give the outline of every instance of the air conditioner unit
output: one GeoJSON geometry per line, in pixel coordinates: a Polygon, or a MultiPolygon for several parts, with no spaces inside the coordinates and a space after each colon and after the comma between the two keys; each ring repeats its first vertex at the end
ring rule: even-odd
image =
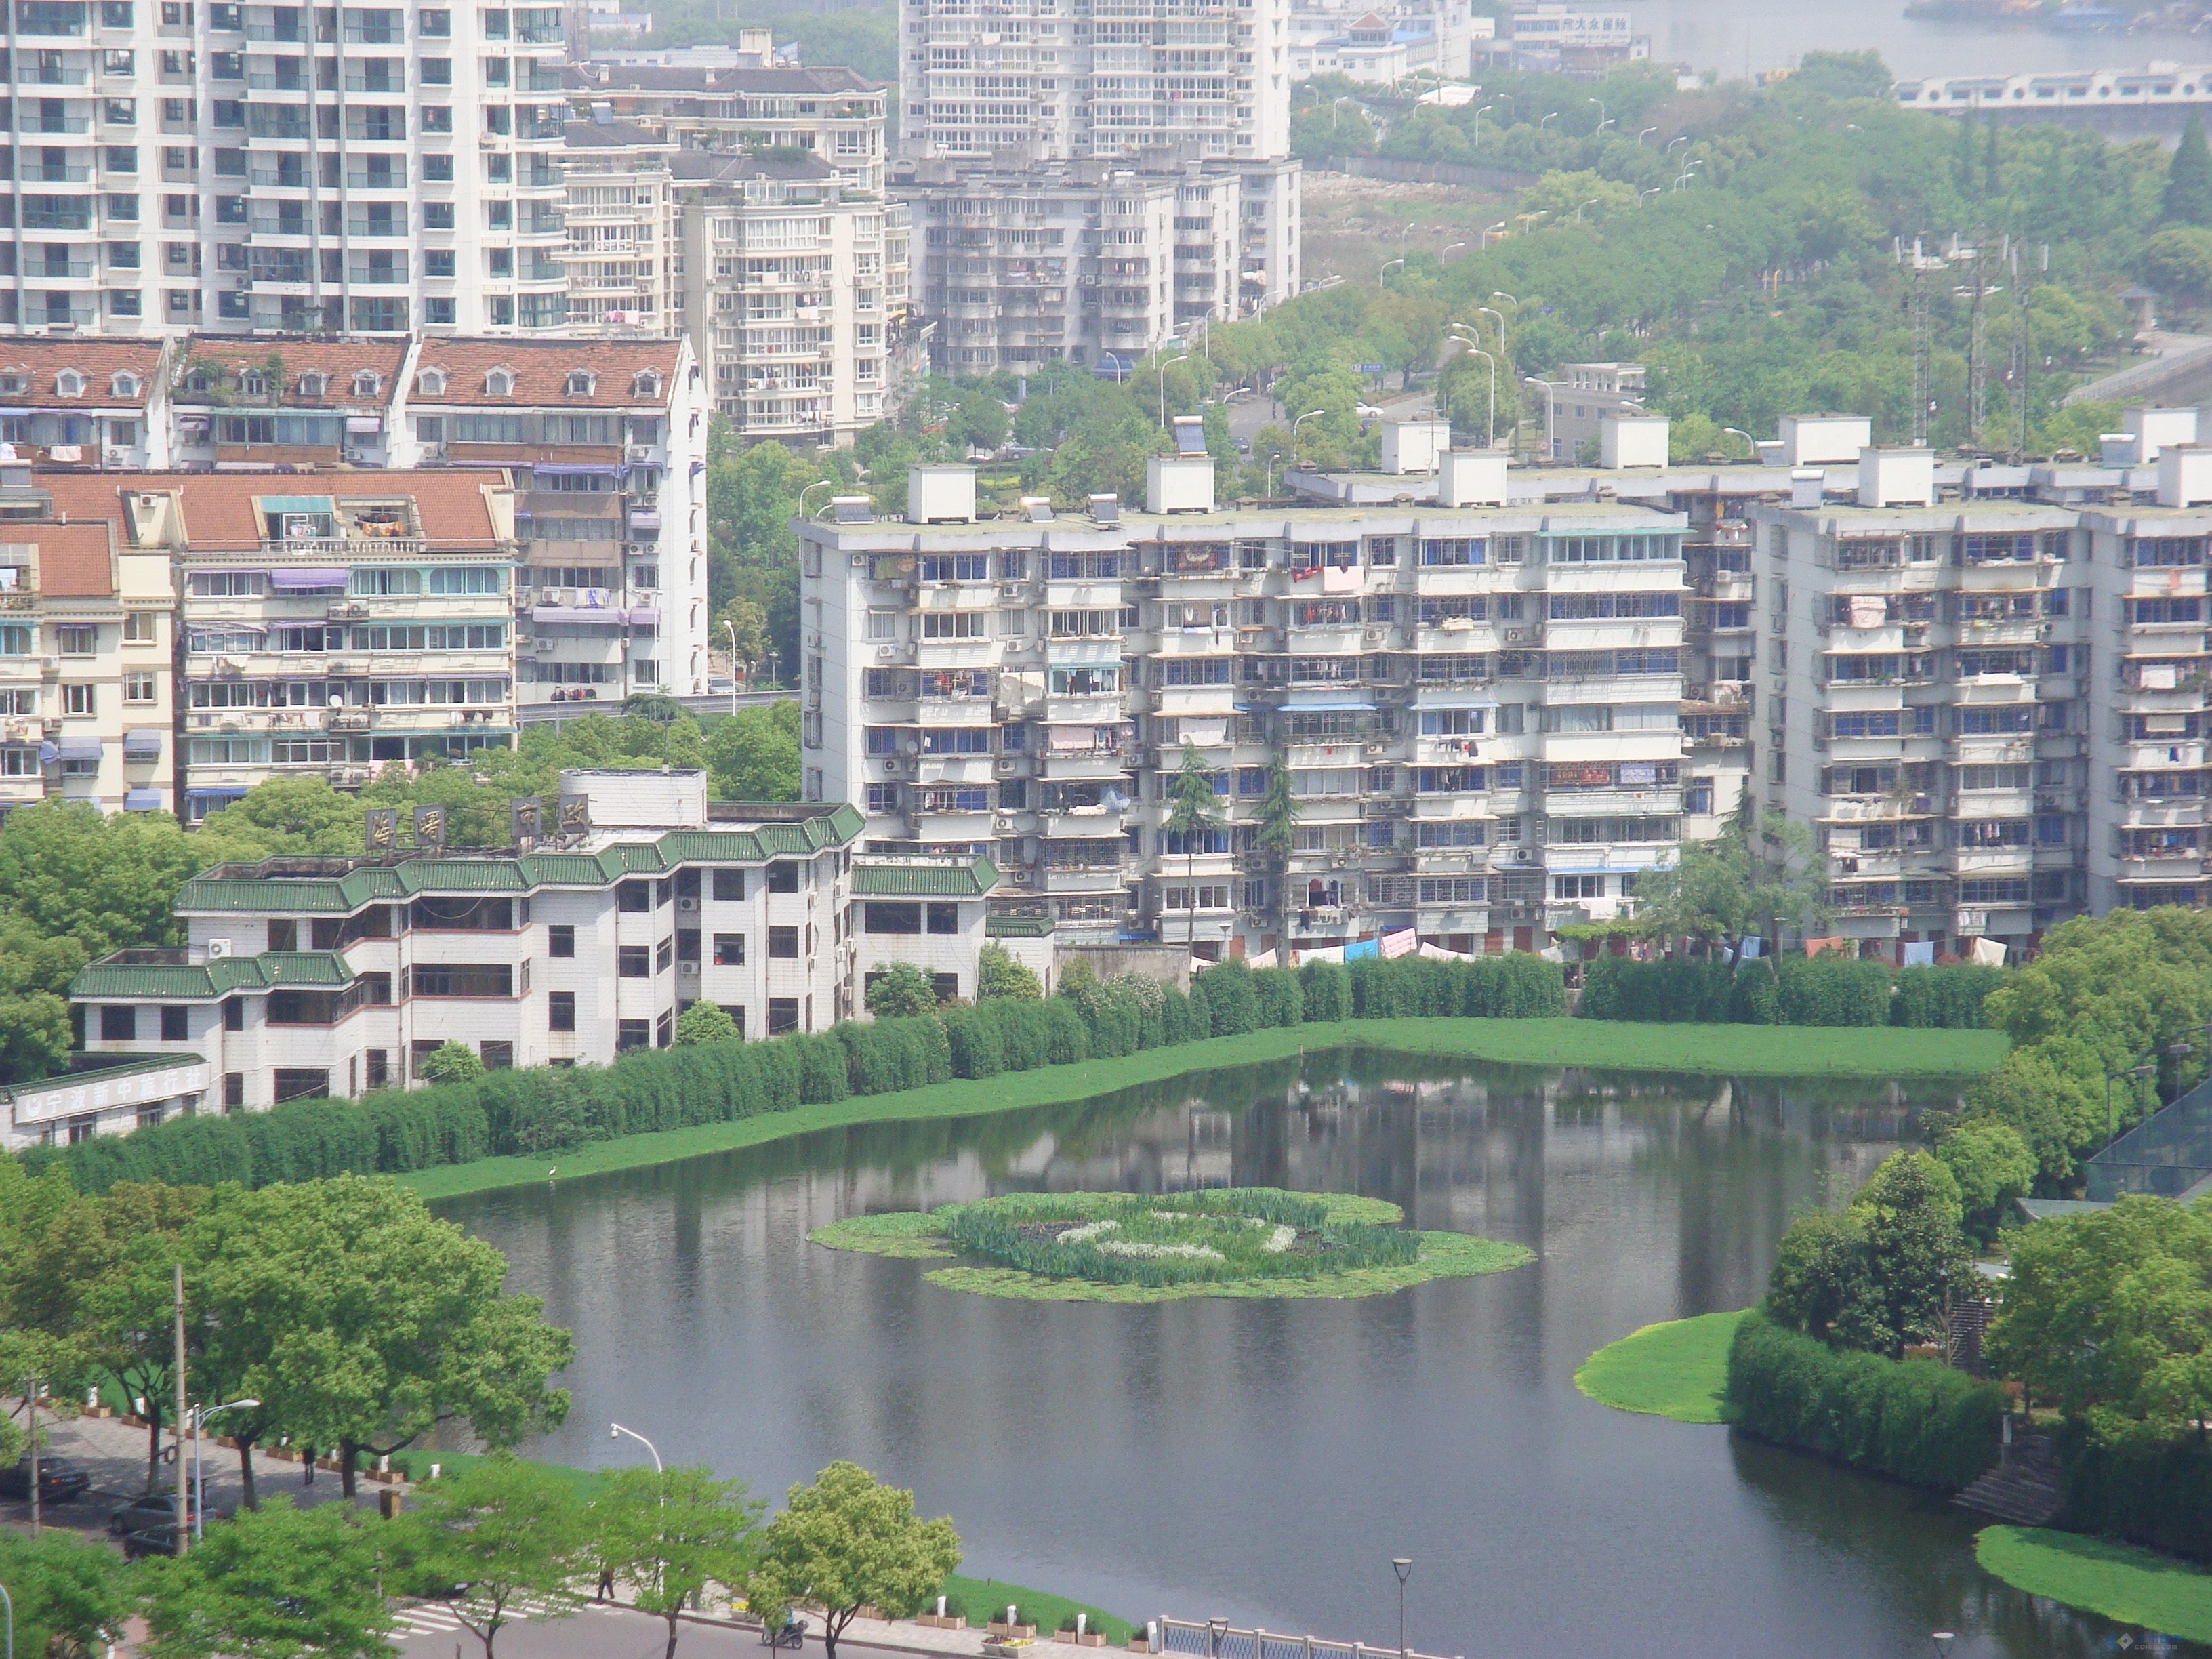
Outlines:
{"type": "Polygon", "coordinates": [[[1022,596],[1023,590],[1019,584],[1001,585],[1000,591],[1001,599],[1018,601],[1022,596]]]}
{"type": "Polygon", "coordinates": [[[896,776],[902,775],[903,768],[903,762],[896,757],[884,759],[882,763],[884,773],[888,776],[896,776]]]}
{"type": "Polygon", "coordinates": [[[890,661],[896,656],[896,651],[894,647],[888,645],[879,646],[877,653],[878,661],[890,661]]]}
{"type": "Polygon", "coordinates": [[[696,896],[679,896],[677,906],[681,913],[696,913],[700,908],[700,900],[696,896]]]}
{"type": "Polygon", "coordinates": [[[1378,647],[1383,644],[1386,637],[1386,630],[1380,629],[1367,629],[1363,631],[1363,644],[1367,647],[1378,647]]]}
{"type": "Polygon", "coordinates": [[[1016,770],[1016,762],[1012,757],[1001,757],[994,763],[994,770],[1000,775],[1011,775],[1016,770]]]}
{"type": "Polygon", "coordinates": [[[207,941],[205,947],[205,957],[211,961],[228,957],[232,953],[232,941],[228,939],[213,939],[207,941]]]}
{"type": "Polygon", "coordinates": [[[1508,629],[1502,631],[1502,638],[1506,644],[1522,644],[1528,642],[1530,636],[1530,630],[1524,629],[1508,629]]]}
{"type": "Polygon", "coordinates": [[[632,463],[646,463],[653,460],[654,447],[651,445],[633,444],[627,447],[627,458],[632,463]]]}

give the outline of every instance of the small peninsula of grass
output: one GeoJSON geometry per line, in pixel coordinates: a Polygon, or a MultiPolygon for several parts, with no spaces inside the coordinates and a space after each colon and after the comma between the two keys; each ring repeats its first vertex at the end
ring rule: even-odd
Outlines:
{"type": "Polygon", "coordinates": [[[2115,1541],[2052,1529],[1998,1526],[1980,1531],[1976,1539],[1976,1559],[1984,1569],[2018,1589],[2148,1631],[2200,1644],[2212,1644],[2212,1572],[2173,1558],[2115,1541]]]}
{"type": "Polygon", "coordinates": [[[872,1123],[952,1119],[1077,1102],[1170,1078],[1307,1054],[1361,1048],[1412,1056],[1649,1073],[1761,1078],[1972,1079],[1995,1067],[2009,1045],[2005,1033],[1987,1030],[1632,1024],[1571,1018],[1406,1018],[1303,1024],[1149,1049],[1126,1056],[939,1084],[685,1127],[623,1136],[546,1153],[490,1158],[397,1174],[392,1177],[432,1200],[646,1167],[760,1145],[805,1133],[872,1123]]]}
{"type": "Polygon", "coordinates": [[[809,1238],[829,1248],[910,1258],[971,1256],[981,1261],[933,1270],[925,1277],[943,1288],[1017,1299],[1146,1304],[1194,1297],[1349,1298],[1389,1292],[1432,1279],[1500,1273],[1534,1259],[1527,1248],[1452,1232],[1400,1230],[1402,1210],[1386,1201],[1352,1195],[1293,1194],[1273,1188],[1240,1188],[1158,1197],[1105,1193],[1021,1194],[933,1211],[854,1218],[813,1231],[809,1238]]]}
{"type": "Polygon", "coordinates": [[[1729,1349],[1742,1311],[1717,1313],[1648,1325],[1593,1353],[1574,1376],[1578,1391],[1599,1403],[1621,1411],[1660,1416],[1684,1423],[1711,1425],[1724,1421],[1722,1409],[1729,1349]]]}

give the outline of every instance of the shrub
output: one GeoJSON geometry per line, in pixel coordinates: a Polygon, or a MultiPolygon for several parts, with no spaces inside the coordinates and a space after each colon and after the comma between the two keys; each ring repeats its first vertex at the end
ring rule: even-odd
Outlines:
{"type": "Polygon", "coordinates": [[[740,1040],[740,1034],[732,1018],[720,1005],[702,1000],[680,1013],[676,1023],[674,1042],[678,1045],[692,1045],[740,1040]]]}
{"type": "Polygon", "coordinates": [[[433,1083],[471,1081],[484,1075],[485,1068],[479,1056],[463,1043],[448,1040],[417,1064],[416,1075],[424,1081],[433,1083]]]}
{"type": "Polygon", "coordinates": [[[946,1037],[953,1075],[964,1078],[985,1078],[1000,1074],[1006,1069],[1004,1047],[999,1022],[986,1010],[979,1006],[948,1009],[941,1018],[946,1037]]]}
{"type": "Polygon", "coordinates": [[[1252,975],[1257,1004],[1259,1024],[1268,1027],[1288,1027],[1301,1024],[1304,1019],[1304,1000],[1298,975],[1287,969],[1272,968],[1255,971],[1252,975]]]}
{"type": "Polygon", "coordinates": [[[1998,1386],[1929,1359],[1893,1361],[1869,1353],[1838,1351],[1813,1338],[1783,1329],[1755,1311],[1741,1320],[1730,1349],[1723,1408],[1736,1428],[1757,1437],[1814,1450],[1860,1468],[1938,1491],[1955,1492],[1973,1481],[1996,1460],[2005,1396],[1998,1386]]]}
{"type": "Polygon", "coordinates": [[[2069,1528],[2101,1534],[2201,1561],[2212,1561],[2212,1449],[2199,1443],[2128,1439],[2116,1442],[2094,1438],[2078,1423],[2062,1431],[2060,1444],[2065,1473],[2066,1506],[2060,1520],[2069,1528]]]}
{"type": "Polygon", "coordinates": [[[1037,1000],[1042,996],[1042,988],[1034,970],[1015,961],[1005,947],[986,943],[979,952],[977,999],[997,998],[1037,1000]]]}
{"type": "Polygon", "coordinates": [[[1856,961],[1828,951],[1812,957],[1784,957],[1778,973],[1782,1024],[1810,1026],[1872,1026],[1889,1024],[1891,969],[1885,963],[1856,961]]]}
{"type": "Polygon", "coordinates": [[[1310,1023],[1334,1023],[1351,1018],[1352,1010],[1349,978],[1343,966],[1333,962],[1310,961],[1297,970],[1306,1019],[1310,1023]]]}
{"type": "Polygon", "coordinates": [[[866,976],[864,1000],[868,1012],[878,1018],[912,1017],[933,1012],[939,1003],[931,975],[910,963],[888,965],[878,963],[866,976]]]}
{"type": "Polygon", "coordinates": [[[1192,994],[1194,1000],[1203,996],[1208,1014],[1212,1036],[1244,1035],[1260,1027],[1258,1000],[1252,972],[1243,962],[1232,960],[1218,963],[1194,979],[1192,994]]]}
{"type": "Polygon", "coordinates": [[[1960,963],[1906,967],[1897,975],[1890,1022],[1899,1026],[1979,1029],[1986,1024],[1983,1000],[2005,982],[2004,969],[1973,963],[1960,963]]]}

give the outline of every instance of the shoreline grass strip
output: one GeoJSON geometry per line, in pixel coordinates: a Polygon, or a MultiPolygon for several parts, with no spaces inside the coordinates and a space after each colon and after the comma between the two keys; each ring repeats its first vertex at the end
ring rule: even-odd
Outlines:
{"type": "Polygon", "coordinates": [[[592,1142],[556,1152],[493,1158],[393,1176],[431,1200],[646,1167],[752,1146],[796,1135],[869,1123],[965,1117],[1081,1101],[1186,1074],[1356,1048],[1408,1056],[1724,1078],[1970,1079],[1995,1067],[2009,1045],[2002,1032],[1883,1027],[1877,1042],[1865,1029],[1733,1025],[1640,1024],[1571,1018],[1495,1019],[1438,1018],[1303,1024],[1140,1051],[1127,1056],[948,1082],[720,1122],[592,1142]]]}
{"type": "Polygon", "coordinates": [[[2190,1563],[2117,1541],[2054,1529],[1995,1526],[1976,1535],[1976,1559],[1983,1569],[2015,1589],[2122,1623],[2195,1643],[2212,1644],[2212,1572],[2190,1563]]]}
{"type": "Polygon", "coordinates": [[[1743,1310],[1711,1314],[1648,1325],[1593,1353],[1575,1373],[1575,1385],[1584,1396],[1613,1409],[1698,1425],[1721,1425],[1729,1349],[1743,1310]]]}

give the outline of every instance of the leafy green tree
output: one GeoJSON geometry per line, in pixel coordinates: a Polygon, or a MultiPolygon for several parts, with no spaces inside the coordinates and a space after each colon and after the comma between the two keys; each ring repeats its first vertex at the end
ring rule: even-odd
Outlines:
{"type": "Polygon", "coordinates": [[[741,664],[748,670],[766,661],[769,649],[768,615],[764,607],[755,600],[740,595],[732,597],[722,605],[714,620],[711,635],[717,646],[734,640],[733,670],[741,664]]]}
{"type": "Polygon", "coordinates": [[[1041,1000],[1043,988],[1035,971],[1017,962],[1003,946],[986,943],[979,951],[978,999],[991,998],[1041,1000]]]}
{"type": "Polygon", "coordinates": [[[0,917],[20,918],[45,938],[72,937],[91,957],[119,947],[166,944],[175,937],[172,905],[178,889],[198,867],[198,851],[173,818],[156,813],[103,814],[86,803],[49,801],[21,807],[0,818],[0,917]]]}
{"type": "Polygon", "coordinates": [[[94,1659],[120,1640],[134,1607],[123,1561],[108,1545],[51,1524],[35,1540],[14,1530],[0,1531],[0,1583],[13,1596],[14,1650],[32,1659],[94,1659]]]}
{"type": "Polygon", "coordinates": [[[434,1084],[471,1082],[481,1078],[485,1069],[480,1057],[463,1042],[448,1039],[416,1066],[417,1076],[423,1081],[434,1084]]]}
{"type": "Polygon", "coordinates": [[[787,1508],[767,1526],[760,1562],[747,1582],[750,1603],[772,1627],[800,1602],[823,1608],[823,1639],[828,1659],[836,1659],[837,1643],[861,1606],[873,1606],[890,1618],[908,1617],[921,1608],[961,1559],[959,1542],[950,1519],[917,1520],[912,1492],[884,1485],[853,1463],[839,1462],[822,1470],[811,1486],[794,1485],[787,1492],[787,1508]]]}
{"type": "Polygon", "coordinates": [[[332,789],[325,780],[319,778],[277,778],[255,786],[243,797],[205,819],[192,838],[207,863],[258,860],[276,854],[357,854],[362,850],[365,826],[362,805],[356,796],[332,789]]]}
{"type": "Polygon", "coordinates": [[[1869,1270],[1863,1220],[1854,1215],[1815,1212],[1794,1220],[1778,1244],[1764,1306],[1775,1323],[1827,1340],[1839,1323],[1869,1296],[1869,1270]]]}
{"type": "Polygon", "coordinates": [[[2101,1212],[2039,1222],[2015,1234],[1998,1314],[1988,1334],[1987,1353],[1998,1374],[2021,1379],[2037,1400],[2053,1404],[2101,1440],[2204,1441],[2212,1408],[2212,1215],[2159,1199],[2130,1194],[2101,1212]]]}
{"type": "Polygon", "coordinates": [[[674,1041],[677,1047],[740,1040],[740,1034],[733,1018],[720,1005],[702,1000],[695,1002],[677,1018],[674,1041]]]}
{"type": "Polygon", "coordinates": [[[1178,770],[1170,786],[1169,807],[1163,826],[1168,836],[1178,839],[1187,860],[1187,878],[1189,882],[1187,943],[1194,943],[1195,917],[1195,863],[1202,842],[1222,829],[1224,821],[1218,805],[1212,775],[1194,745],[1185,741],[1178,770]]]}
{"type": "Polygon", "coordinates": [[[1010,421],[1002,401],[980,387],[963,395],[947,420],[947,435],[963,448],[994,453],[1007,441],[1010,421]]]}
{"type": "Polygon", "coordinates": [[[262,1404],[261,1420],[302,1445],[336,1449],[349,1497],[360,1454],[389,1455],[446,1422],[464,1421],[483,1443],[497,1449],[558,1425],[568,1412],[568,1394],[550,1385],[573,1354],[568,1333],[544,1324],[538,1298],[504,1293],[507,1261],[495,1249],[429,1213],[417,1194],[385,1181],[344,1176],[332,1180],[272,1185],[250,1193],[228,1188],[196,1224],[187,1246],[199,1267],[188,1275],[188,1297],[219,1334],[210,1340],[236,1355],[225,1371],[262,1404]]]}
{"type": "Polygon", "coordinates": [[[681,1467],[661,1470],[634,1467],[607,1472],[586,1510],[590,1553],[603,1578],[628,1584],[633,1606],[665,1620],[665,1659],[675,1659],[681,1612],[700,1605],[710,1586],[742,1587],[757,1554],[757,1528],[765,1506],[751,1499],[742,1480],[719,1480],[705,1468],[681,1467]]]}
{"type": "Polygon", "coordinates": [[[500,1451],[463,1471],[416,1487],[413,1510],[399,1521],[408,1578],[422,1594],[444,1594],[458,1585],[465,1594],[447,1604],[457,1620],[480,1641],[486,1659],[494,1659],[496,1638],[526,1598],[533,1616],[559,1616],[578,1605],[571,1583],[586,1567],[592,1554],[589,1523],[571,1482],[559,1471],[500,1451]]]}
{"type": "Polygon", "coordinates": [[[1826,917],[1825,857],[1817,853],[1803,827],[1774,811],[1759,817],[1754,829],[1741,814],[1711,840],[1683,842],[1672,860],[1639,879],[1637,919],[1647,932],[1663,937],[1704,940],[1735,951],[1755,932],[1772,940],[1785,928],[1808,933],[1826,917]]]}
{"type": "Polygon", "coordinates": [[[282,1498],[208,1529],[183,1558],[151,1560],[144,1593],[151,1659],[387,1659],[394,1620],[380,1589],[380,1554],[388,1525],[341,1503],[301,1510],[282,1498]]]}
{"type": "Polygon", "coordinates": [[[877,1018],[902,1018],[934,1012],[939,1005],[932,977],[915,965],[903,963],[890,965],[878,963],[867,977],[864,1002],[869,1012],[877,1018]]]}
{"type": "MultiPolygon", "coordinates": [[[[1277,934],[1279,945],[1287,949],[1290,934],[1289,859],[1296,845],[1296,825],[1300,810],[1285,752],[1278,750],[1270,754],[1265,791],[1261,799],[1253,845],[1267,861],[1277,895],[1277,934]]],[[[1290,965],[1286,956],[1280,965],[1290,965]]]]}
{"type": "Polygon", "coordinates": [[[2176,225],[2212,227],[2212,148],[2209,148],[2201,122],[2192,113],[2168,167],[2161,203],[2161,218],[2176,225]]]}
{"type": "Polygon", "coordinates": [[[1961,1210],[1956,1182],[1944,1164],[1925,1152],[1912,1150],[1891,1154],[1853,1200],[1851,1207],[1864,1226],[1871,1295],[1855,1328],[1836,1333],[1848,1345],[1895,1355],[1905,1344],[1931,1342],[1945,1333],[1950,1301],[1971,1261],[1961,1228],[1961,1210]]]}
{"type": "Polygon", "coordinates": [[[1818,51],[1804,53],[1793,79],[1801,88],[1838,99],[1882,99],[1889,95],[1893,78],[1878,52],[1868,50],[1857,52],[1818,51]]]}
{"type": "Polygon", "coordinates": [[[2143,283],[2175,301],[2202,302],[2212,297],[2212,230],[2185,223],[2160,231],[2144,240],[2135,265],[2143,283]]]}
{"type": "Polygon", "coordinates": [[[1990,1118],[1969,1118],[1954,1126],[1936,1146],[1936,1153],[1959,1187],[1962,1208],[1973,1235],[1985,1242],[1994,1238],[2007,1206],[2033,1189],[2039,1163],[2023,1135],[2011,1125],[1990,1118]]]}
{"type": "Polygon", "coordinates": [[[797,800],[799,791],[799,708],[796,701],[782,701],[764,706],[743,709],[717,722],[706,741],[706,763],[715,793],[720,799],[743,801],[781,802],[797,800]]]}
{"type": "Polygon", "coordinates": [[[73,937],[44,935],[33,925],[19,917],[0,917],[0,1083],[38,1079],[63,1066],[71,1048],[72,1033],[66,996],[69,982],[87,961],[86,951],[73,937]]]}

